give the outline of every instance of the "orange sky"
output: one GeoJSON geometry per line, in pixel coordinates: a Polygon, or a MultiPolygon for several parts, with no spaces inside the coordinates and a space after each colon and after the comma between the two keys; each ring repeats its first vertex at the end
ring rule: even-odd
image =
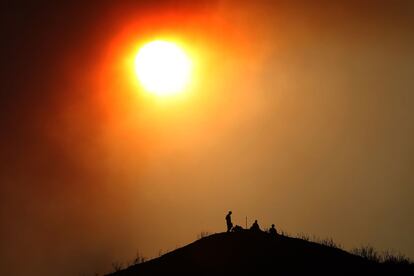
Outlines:
{"type": "Polygon", "coordinates": [[[10,5],[5,11],[9,38],[4,50],[13,65],[7,67],[4,102],[1,125],[5,133],[1,140],[1,218],[6,226],[1,230],[1,275],[69,275],[110,271],[112,262],[125,262],[133,258],[137,250],[149,258],[193,241],[201,231],[219,232],[225,230],[224,216],[231,208],[234,222],[244,226],[246,215],[250,223],[256,218],[263,228],[275,223],[276,227],[293,234],[302,232],[321,237],[331,237],[347,249],[369,243],[379,249],[394,249],[414,258],[413,187],[413,79],[412,4],[408,1],[391,4],[386,1],[293,2],[288,3],[272,1],[258,4],[241,4],[235,1],[164,1],[154,4],[141,4],[130,0],[115,5],[110,1],[98,4],[49,4],[44,7],[10,5]],[[168,98],[159,98],[143,91],[137,83],[129,62],[141,44],[158,37],[178,40],[196,61],[195,77],[187,93],[168,98]]]}

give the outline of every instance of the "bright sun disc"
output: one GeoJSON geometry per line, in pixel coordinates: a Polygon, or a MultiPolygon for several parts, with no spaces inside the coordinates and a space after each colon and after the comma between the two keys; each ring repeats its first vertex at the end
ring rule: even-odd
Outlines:
{"type": "Polygon", "coordinates": [[[147,91],[160,95],[168,95],[177,93],[183,91],[189,80],[191,68],[191,64],[190,60],[186,54],[177,44],[165,41],[157,40],[146,44],[139,50],[139,51],[135,59],[135,71],[140,82],[147,91]]]}

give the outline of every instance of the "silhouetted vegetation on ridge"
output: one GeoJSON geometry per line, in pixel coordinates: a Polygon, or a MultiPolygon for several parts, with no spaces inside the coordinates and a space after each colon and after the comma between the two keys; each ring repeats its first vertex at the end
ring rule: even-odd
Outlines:
{"type": "Polygon", "coordinates": [[[296,237],[291,237],[282,231],[275,236],[263,231],[241,229],[242,231],[231,230],[233,232],[211,234],[202,231],[195,242],[151,260],[147,261],[143,257],[142,262],[131,265],[124,269],[116,268],[112,276],[145,275],[275,275],[414,275],[414,265],[407,257],[401,254],[394,254],[388,251],[381,254],[369,246],[363,246],[350,252],[342,250],[340,245],[334,242],[331,238],[321,239],[301,233],[296,237]]]}

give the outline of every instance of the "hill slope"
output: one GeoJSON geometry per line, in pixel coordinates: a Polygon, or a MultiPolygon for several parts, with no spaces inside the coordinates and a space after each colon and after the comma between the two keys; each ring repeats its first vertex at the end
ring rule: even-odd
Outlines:
{"type": "Polygon", "coordinates": [[[300,239],[281,236],[273,237],[265,233],[255,233],[247,231],[238,233],[220,233],[206,237],[160,257],[141,264],[134,265],[124,270],[111,274],[113,276],[146,275],[309,275],[414,275],[414,270],[412,266],[396,265],[389,265],[374,263],[340,249],[329,247],[300,239]]]}

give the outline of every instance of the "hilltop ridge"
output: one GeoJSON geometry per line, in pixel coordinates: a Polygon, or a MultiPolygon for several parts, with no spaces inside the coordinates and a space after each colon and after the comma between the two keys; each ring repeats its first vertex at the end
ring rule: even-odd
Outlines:
{"type": "Polygon", "coordinates": [[[309,275],[414,275],[414,269],[412,265],[383,264],[373,262],[340,249],[296,238],[279,235],[275,237],[263,232],[242,231],[234,233],[221,233],[210,235],[155,259],[135,265],[108,275],[115,276],[146,275],[309,275]]]}

